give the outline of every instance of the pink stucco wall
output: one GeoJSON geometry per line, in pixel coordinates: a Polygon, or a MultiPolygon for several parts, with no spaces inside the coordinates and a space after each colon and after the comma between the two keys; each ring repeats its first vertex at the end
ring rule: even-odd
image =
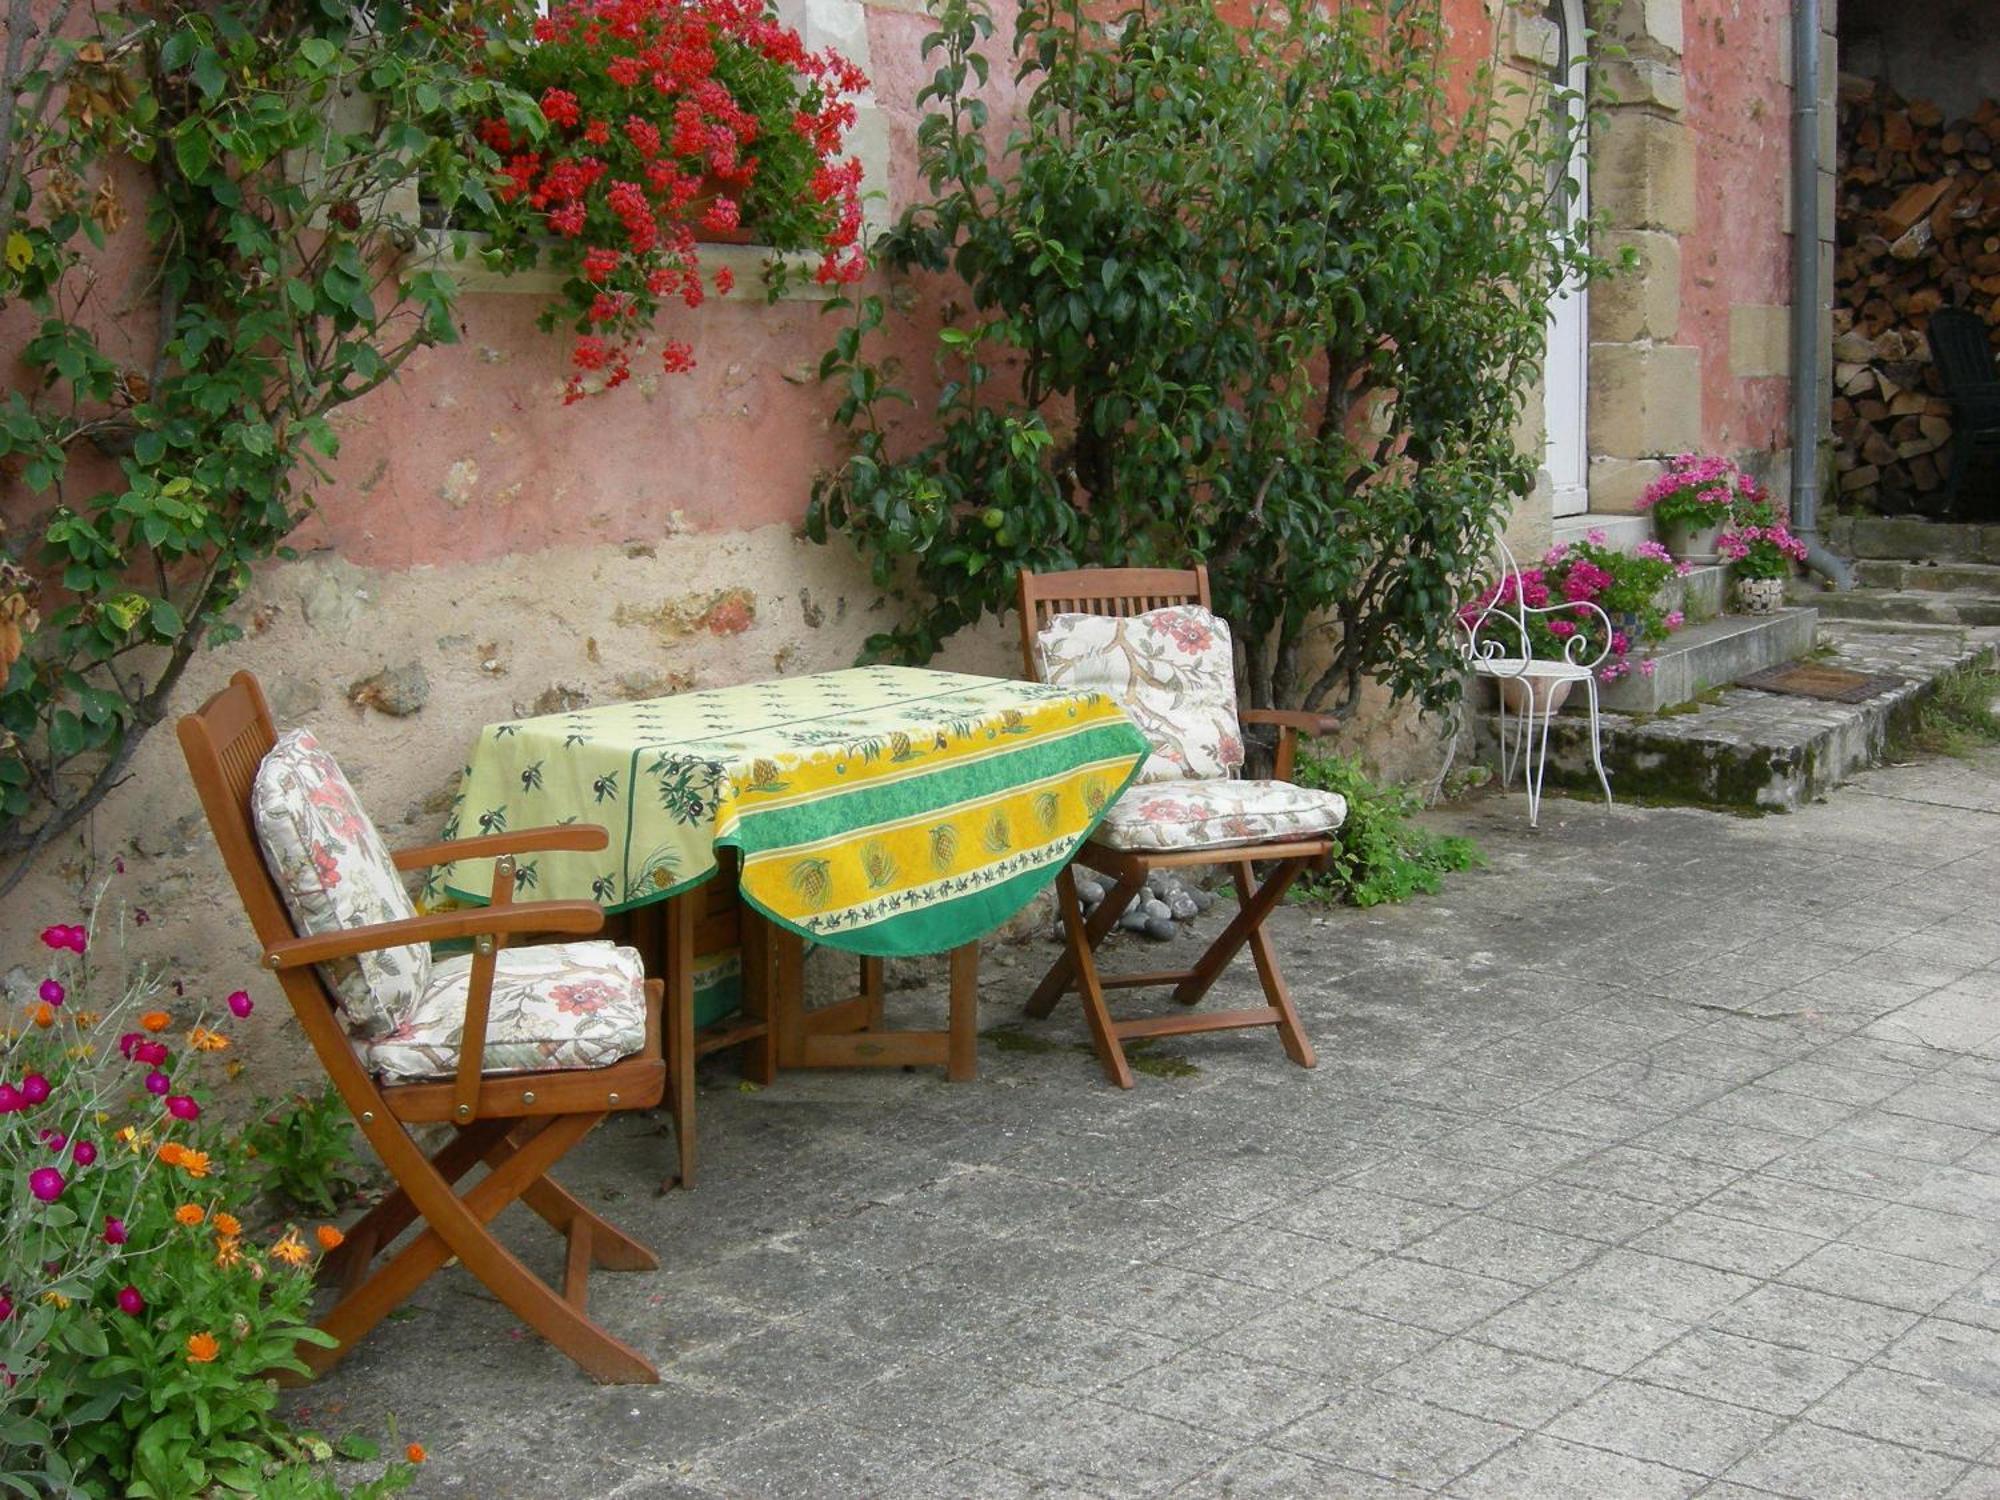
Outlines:
{"type": "Polygon", "coordinates": [[[1735,377],[1730,366],[1730,309],[1739,305],[1782,305],[1790,302],[1790,236],[1785,232],[1791,95],[1782,78],[1789,37],[1789,7],[1762,0],[1685,0],[1684,15],[1685,119],[1697,137],[1696,226],[1682,241],[1681,342],[1701,348],[1704,446],[1726,454],[1785,446],[1789,382],[1782,376],[1735,377]]]}

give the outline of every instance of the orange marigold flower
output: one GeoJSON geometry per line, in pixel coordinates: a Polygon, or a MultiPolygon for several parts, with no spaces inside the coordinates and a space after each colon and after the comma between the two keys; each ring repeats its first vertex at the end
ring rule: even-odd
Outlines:
{"type": "Polygon", "coordinates": [[[317,1227],[315,1231],[315,1238],[323,1251],[332,1251],[344,1242],[345,1235],[336,1225],[324,1224],[317,1227]]]}
{"type": "Polygon", "coordinates": [[[37,1004],[32,1014],[34,1024],[39,1028],[45,1029],[53,1025],[55,1017],[54,1008],[45,1001],[37,1004]]]}
{"type": "Polygon", "coordinates": [[[191,1227],[200,1225],[206,1217],[206,1212],[202,1206],[192,1203],[184,1203],[177,1208],[174,1215],[176,1222],[184,1226],[191,1227]]]}
{"type": "Polygon", "coordinates": [[[177,1165],[190,1176],[198,1179],[207,1177],[209,1171],[210,1159],[208,1153],[182,1148],[178,1157],[177,1165]]]}
{"type": "Polygon", "coordinates": [[[139,1017],[139,1025],[148,1033],[158,1033],[168,1028],[172,1023],[172,1017],[165,1011],[149,1011],[139,1017]]]}
{"type": "Polygon", "coordinates": [[[212,1225],[218,1236],[232,1239],[240,1236],[242,1232],[241,1224],[234,1216],[224,1212],[218,1212],[213,1216],[212,1225]]]}
{"type": "Polygon", "coordinates": [[[419,1465],[425,1462],[427,1457],[426,1451],[421,1444],[412,1442],[405,1448],[405,1457],[408,1462],[414,1465],[419,1465]]]}
{"type": "Polygon", "coordinates": [[[157,1155],[161,1162],[170,1166],[179,1166],[187,1154],[186,1148],[175,1142],[169,1141],[160,1146],[157,1155]]]}
{"type": "Polygon", "coordinates": [[[231,1041],[225,1036],[211,1031],[204,1027],[196,1026],[188,1035],[188,1043],[195,1051],[218,1052],[228,1049],[231,1041]]]}
{"type": "Polygon", "coordinates": [[[210,1363],[217,1357],[220,1351],[219,1341],[210,1333],[204,1331],[189,1335],[185,1344],[187,1359],[192,1363],[210,1363]]]}
{"type": "Polygon", "coordinates": [[[75,1026],[80,1030],[86,1030],[96,1025],[102,1018],[99,1012],[87,1010],[72,1011],[72,1019],[75,1026]]]}
{"type": "Polygon", "coordinates": [[[242,1253],[237,1238],[224,1236],[218,1239],[214,1263],[221,1269],[232,1269],[242,1262],[242,1253]]]}
{"type": "Polygon", "coordinates": [[[271,1253],[272,1257],[288,1265],[295,1266],[302,1265],[309,1257],[310,1253],[294,1229],[288,1229],[286,1233],[272,1248],[271,1253]]]}

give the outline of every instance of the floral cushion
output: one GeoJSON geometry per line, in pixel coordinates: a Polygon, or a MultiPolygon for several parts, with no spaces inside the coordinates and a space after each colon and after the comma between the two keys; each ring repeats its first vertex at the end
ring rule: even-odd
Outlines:
{"type": "Polygon", "coordinates": [[[1338,828],[1346,817],[1346,803],[1339,794],[1296,786],[1290,782],[1235,779],[1132,787],[1111,806],[1098,830],[1096,840],[1115,848],[1131,850],[1179,850],[1216,848],[1297,837],[1311,837],[1338,828]]]}
{"type": "MultiPolygon", "coordinates": [[[[647,1020],[643,964],[638,952],[603,940],[501,949],[497,956],[482,1058],[483,1074],[601,1067],[644,1050],[647,1020]]],[[[364,1062],[387,1081],[450,1077],[458,1065],[473,958],[466,954],[436,963],[428,988],[409,1015],[389,1034],[363,1043],[364,1062]]]]}
{"type": "MultiPolygon", "coordinates": [[[[283,733],[262,761],[251,790],[251,812],[260,845],[298,932],[306,936],[416,916],[416,910],[384,843],[336,762],[304,728],[283,733]]],[[[428,945],[412,944],[329,961],[319,967],[355,1034],[371,1037],[390,1030],[423,994],[432,974],[428,945]]]]}
{"type": "Polygon", "coordinates": [[[1237,712],[1232,641],[1227,624],[1199,605],[1165,607],[1124,619],[1082,614],[1055,614],[1036,638],[1042,681],[1074,690],[1098,690],[1117,700],[1152,743],[1153,752],[1140,771],[1140,782],[1227,777],[1245,760],[1237,712]]]}

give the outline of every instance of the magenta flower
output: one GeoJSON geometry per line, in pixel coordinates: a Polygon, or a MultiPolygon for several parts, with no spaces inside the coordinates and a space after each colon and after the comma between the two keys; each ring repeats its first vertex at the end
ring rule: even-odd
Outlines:
{"type": "Polygon", "coordinates": [[[147,1091],[157,1096],[162,1096],[167,1094],[171,1086],[170,1081],[166,1074],[156,1070],[148,1074],[145,1080],[145,1086],[147,1091]]]}
{"type": "Polygon", "coordinates": [[[133,1048],[132,1057],[136,1062],[153,1068],[163,1067],[169,1060],[170,1055],[165,1045],[156,1041],[141,1041],[133,1048]]]}
{"type": "Polygon", "coordinates": [[[80,953],[84,952],[87,945],[87,928],[58,924],[45,928],[40,935],[40,939],[45,946],[54,950],[68,950],[80,953]]]}
{"type": "Polygon", "coordinates": [[[94,1144],[88,1141],[75,1142],[71,1152],[72,1158],[79,1166],[87,1167],[93,1165],[99,1155],[94,1144]]]}
{"type": "Polygon", "coordinates": [[[106,1217],[102,1238],[104,1242],[111,1245],[124,1245],[128,1239],[128,1232],[123,1220],[116,1217],[106,1217]]]}
{"type": "Polygon", "coordinates": [[[52,1151],[60,1152],[68,1148],[69,1142],[67,1136],[61,1132],[53,1129],[44,1129],[39,1134],[39,1140],[52,1151]]]}
{"type": "Polygon", "coordinates": [[[64,986],[52,977],[44,980],[39,987],[39,996],[42,1001],[52,1006],[60,1006],[64,1001],[66,994],[64,986]]]}
{"type": "Polygon", "coordinates": [[[238,990],[228,995],[226,1003],[233,1015],[239,1019],[247,1018],[253,1010],[253,1003],[246,991],[238,990]]]}
{"type": "Polygon", "coordinates": [[[0,1115],[18,1112],[26,1107],[26,1102],[17,1088],[10,1084],[0,1084],[0,1115]]]}
{"type": "Polygon", "coordinates": [[[134,1286],[126,1285],[117,1294],[116,1301],[120,1310],[130,1316],[138,1316],[144,1311],[146,1304],[142,1295],[134,1286]]]}
{"type": "Polygon", "coordinates": [[[169,1113],[177,1119],[191,1121],[199,1118],[201,1112],[198,1103],[190,1096],[169,1096],[166,1101],[166,1107],[169,1113]]]}
{"type": "Polygon", "coordinates": [[[117,1046],[122,1056],[128,1060],[132,1060],[135,1055],[135,1050],[143,1041],[142,1034],[135,1032],[128,1032],[120,1036],[117,1046]]]}
{"type": "Polygon", "coordinates": [[[0,1292],[0,1321],[5,1321],[11,1318],[14,1310],[14,1305],[10,1297],[0,1292]]]}
{"type": "Polygon", "coordinates": [[[45,1203],[51,1203],[57,1200],[65,1190],[66,1184],[61,1172],[54,1168],[45,1167],[33,1171],[29,1177],[30,1190],[37,1199],[45,1203]]]}
{"type": "Polygon", "coordinates": [[[45,1076],[37,1072],[28,1074],[22,1081],[21,1094],[28,1105],[37,1105],[45,1101],[51,1093],[51,1087],[45,1076]]]}

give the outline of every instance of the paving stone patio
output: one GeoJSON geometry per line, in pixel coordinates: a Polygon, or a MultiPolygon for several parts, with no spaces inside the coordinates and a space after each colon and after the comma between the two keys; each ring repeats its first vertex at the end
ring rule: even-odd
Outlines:
{"type": "MultiPolygon", "coordinates": [[[[658,1388],[597,1388],[525,1334],[468,1277],[446,1275],[301,1402],[326,1430],[397,1428],[431,1451],[415,1494],[500,1497],[958,1496],[1671,1497],[2000,1497],[2000,756],[1879,769],[1800,814],[1760,819],[1551,800],[1535,835],[1514,796],[1453,816],[1492,857],[1439,898],[1381,911],[1282,912],[1277,936],[1323,1062],[1303,1073],[1263,1033],[1194,1038],[1172,1050],[1197,1070],[1120,1093],[1101,1083],[1073,1010],[1021,1025],[1018,1006],[1051,949],[1038,941],[989,958],[982,1024],[1013,1031],[982,1044],[979,1081],[955,1088],[928,1074],[789,1075],[753,1094],[723,1070],[704,1078],[701,1187],[658,1198],[668,1142],[641,1118],[605,1128],[565,1177],[658,1249],[661,1273],[597,1278],[592,1310],[662,1365],[658,1388]]],[[[513,1243],[553,1274],[557,1242],[515,1214],[513,1243]]],[[[891,996],[904,1014],[942,1007],[921,987],[891,996]]],[[[1133,943],[1121,959],[1154,967],[1158,951],[1133,943]]]]}

